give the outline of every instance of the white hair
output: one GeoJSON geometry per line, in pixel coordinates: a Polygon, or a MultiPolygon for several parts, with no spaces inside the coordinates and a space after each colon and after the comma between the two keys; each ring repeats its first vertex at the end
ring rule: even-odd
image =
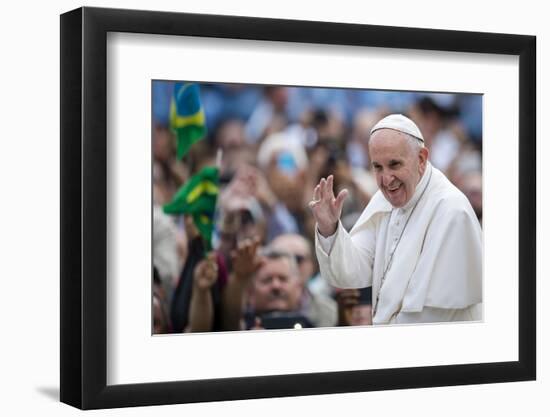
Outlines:
{"type": "Polygon", "coordinates": [[[414,152],[418,152],[420,149],[425,147],[424,141],[410,134],[401,132],[402,134],[406,136],[408,142],[414,152]]]}

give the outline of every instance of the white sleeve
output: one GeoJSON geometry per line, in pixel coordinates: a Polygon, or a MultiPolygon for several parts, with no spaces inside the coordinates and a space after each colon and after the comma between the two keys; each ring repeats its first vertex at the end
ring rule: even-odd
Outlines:
{"type": "Polygon", "coordinates": [[[336,233],[323,242],[321,240],[322,236],[316,231],[316,253],[321,275],[332,285],[339,288],[362,288],[372,285],[372,268],[374,260],[374,256],[376,240],[375,225],[371,224],[365,226],[359,231],[354,232],[353,238],[344,228],[339,221],[336,233]]]}
{"type": "Polygon", "coordinates": [[[335,233],[327,237],[322,236],[319,231],[317,226],[315,227],[318,241],[321,247],[325,253],[330,255],[330,252],[336,236],[338,231],[338,227],[335,233]]]}
{"type": "Polygon", "coordinates": [[[449,309],[430,307],[425,307],[419,312],[402,312],[397,315],[392,323],[400,324],[415,323],[437,323],[457,321],[477,321],[481,320],[481,304],[476,304],[463,309],[449,309]]]}

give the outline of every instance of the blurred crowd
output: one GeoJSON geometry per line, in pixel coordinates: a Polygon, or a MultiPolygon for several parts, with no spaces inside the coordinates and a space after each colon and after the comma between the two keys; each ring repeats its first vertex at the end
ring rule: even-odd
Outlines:
{"type": "Polygon", "coordinates": [[[154,268],[153,299],[154,333],[168,333],[361,325],[372,324],[370,288],[347,290],[330,287],[319,274],[314,252],[314,222],[308,207],[315,186],[321,178],[333,173],[335,193],[346,187],[350,192],[343,209],[342,221],[346,230],[351,228],[378,188],[370,169],[367,143],[371,127],[388,113],[402,113],[411,118],[422,131],[432,164],[443,172],[469,199],[480,221],[482,217],[482,96],[469,94],[453,94],[226,84],[200,84],[200,96],[206,117],[207,137],[194,144],[183,160],[176,160],[174,135],[169,126],[170,99],[174,88],[174,82],[155,81],[152,88],[153,126],[153,260],[154,268]],[[217,164],[220,168],[220,189],[217,201],[212,251],[208,252],[191,218],[164,214],[162,208],[185,182],[204,167],[217,164]]]}

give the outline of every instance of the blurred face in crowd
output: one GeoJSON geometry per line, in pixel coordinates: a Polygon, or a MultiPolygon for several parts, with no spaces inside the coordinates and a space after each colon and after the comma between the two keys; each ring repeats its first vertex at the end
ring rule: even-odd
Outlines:
{"type": "Polygon", "coordinates": [[[373,133],[369,142],[369,151],[371,162],[375,173],[378,186],[388,201],[396,208],[402,207],[410,201],[425,170],[428,156],[428,150],[422,147],[418,147],[406,134],[390,129],[380,129],[373,133]]]}
{"type": "Polygon", "coordinates": [[[174,152],[174,138],[170,131],[166,128],[155,127],[153,134],[153,153],[154,159],[158,161],[168,163],[173,156],[174,152]]]}
{"type": "Polygon", "coordinates": [[[473,172],[466,175],[462,181],[462,185],[461,187],[464,193],[467,197],[471,204],[478,219],[481,219],[482,215],[482,176],[480,172],[473,172]]]}
{"type": "Polygon", "coordinates": [[[219,129],[216,139],[217,144],[224,150],[242,147],[245,143],[245,136],[244,123],[237,119],[232,119],[225,122],[219,129]]]}
{"type": "Polygon", "coordinates": [[[355,326],[368,325],[372,325],[372,306],[370,305],[360,304],[353,307],[351,311],[350,325],[355,326]]]}
{"type": "Polygon", "coordinates": [[[297,166],[296,162],[291,154],[287,152],[281,152],[274,155],[271,160],[266,175],[269,185],[275,194],[285,205],[290,211],[295,212],[301,211],[304,206],[303,201],[303,193],[306,177],[305,171],[297,166]]]}
{"type": "Polygon", "coordinates": [[[292,266],[290,261],[286,256],[274,259],[268,259],[255,276],[253,283],[252,298],[256,312],[282,311],[293,311],[298,309],[303,287],[297,272],[292,266]]]}
{"type": "Polygon", "coordinates": [[[265,241],[266,228],[265,221],[261,220],[255,219],[252,213],[248,210],[241,210],[236,213],[238,220],[239,227],[236,234],[237,242],[242,241],[246,239],[253,239],[257,238],[261,241],[265,241]]]}
{"type": "Polygon", "coordinates": [[[283,111],[286,106],[288,101],[289,91],[287,87],[271,87],[266,90],[269,99],[274,106],[277,111],[283,111]]]}
{"type": "Polygon", "coordinates": [[[310,246],[307,240],[299,234],[285,234],[277,237],[271,242],[270,246],[279,251],[285,251],[295,256],[302,283],[305,285],[310,277],[313,275],[315,269],[312,257],[310,246]]]}

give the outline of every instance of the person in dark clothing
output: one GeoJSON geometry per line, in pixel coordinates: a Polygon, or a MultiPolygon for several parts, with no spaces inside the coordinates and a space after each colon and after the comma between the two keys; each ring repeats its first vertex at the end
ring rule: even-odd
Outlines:
{"type": "Polygon", "coordinates": [[[182,332],[213,331],[221,331],[221,294],[227,280],[227,272],[223,256],[215,251],[206,254],[203,239],[198,234],[189,241],[188,255],[172,300],[170,316],[173,332],[178,333],[182,332]]]}

